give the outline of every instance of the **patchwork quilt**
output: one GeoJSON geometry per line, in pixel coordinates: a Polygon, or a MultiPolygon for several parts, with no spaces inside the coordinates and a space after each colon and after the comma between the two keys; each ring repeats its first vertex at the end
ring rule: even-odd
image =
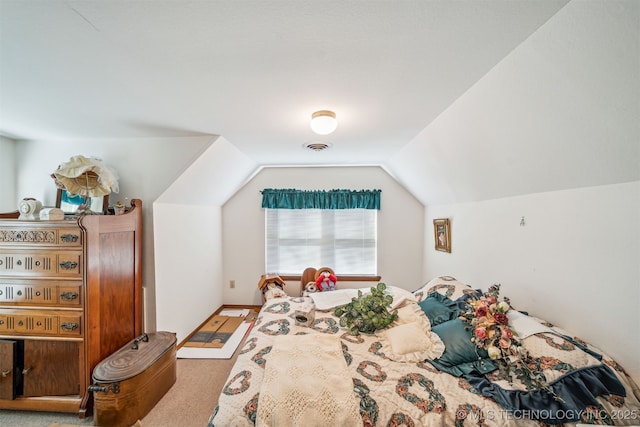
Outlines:
{"type": "MultiPolygon", "coordinates": [[[[286,297],[269,300],[265,303],[231,371],[209,422],[209,427],[255,426],[263,379],[273,350],[276,337],[301,335],[338,337],[359,410],[362,426],[532,426],[560,425],[572,426],[577,423],[615,425],[640,425],[640,393],[637,386],[618,364],[598,349],[538,319],[542,327],[537,333],[535,329],[522,342],[533,356],[538,367],[563,403],[535,392],[529,393],[518,384],[499,378],[495,370],[476,369],[444,372],[428,359],[413,361],[400,358],[393,354],[394,346],[386,342],[390,333],[352,336],[342,327],[332,310],[315,312],[315,320],[308,326],[297,325],[294,312],[309,308],[309,297],[286,297]]],[[[416,300],[406,302],[415,306],[435,290],[451,302],[469,290],[453,281],[443,280],[412,293],[416,300]]],[[[312,368],[323,360],[323,354],[306,354],[307,360],[296,360],[296,370],[309,366],[309,375],[313,375],[312,368]]],[[[292,394],[290,404],[295,405],[296,396],[292,394]]]]}

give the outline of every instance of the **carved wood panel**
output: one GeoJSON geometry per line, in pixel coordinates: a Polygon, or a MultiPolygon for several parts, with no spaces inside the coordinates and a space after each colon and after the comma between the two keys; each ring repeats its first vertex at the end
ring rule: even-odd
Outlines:
{"type": "Polygon", "coordinates": [[[33,396],[49,396],[75,395],[79,394],[79,343],[62,341],[24,341],[24,366],[23,371],[24,390],[23,395],[28,397],[33,396]]]}

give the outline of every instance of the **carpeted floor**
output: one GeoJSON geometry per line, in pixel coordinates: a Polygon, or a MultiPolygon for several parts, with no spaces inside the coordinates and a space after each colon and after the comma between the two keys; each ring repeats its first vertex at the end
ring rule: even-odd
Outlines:
{"type": "Polygon", "coordinates": [[[208,420],[217,404],[218,398],[226,379],[237,356],[237,351],[231,359],[179,359],[177,367],[178,373],[178,379],[174,385],[147,416],[142,419],[142,427],[174,427],[178,426],[189,427],[203,427],[207,425],[208,420]]]}

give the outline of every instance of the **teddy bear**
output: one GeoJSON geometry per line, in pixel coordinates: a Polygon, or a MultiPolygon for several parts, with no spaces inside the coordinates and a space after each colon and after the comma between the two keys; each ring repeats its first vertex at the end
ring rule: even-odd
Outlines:
{"type": "Polygon", "coordinates": [[[321,270],[316,280],[316,286],[319,291],[330,291],[335,290],[337,281],[337,277],[331,271],[327,270],[321,270]]]}

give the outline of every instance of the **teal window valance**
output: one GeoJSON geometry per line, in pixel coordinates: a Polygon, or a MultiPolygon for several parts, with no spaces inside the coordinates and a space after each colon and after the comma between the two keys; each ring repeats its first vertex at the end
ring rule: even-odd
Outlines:
{"type": "Polygon", "coordinates": [[[264,189],[262,192],[262,207],[270,209],[373,209],[380,210],[380,196],[381,190],[359,190],[361,191],[341,189],[312,191],[293,189],[264,189]]]}

